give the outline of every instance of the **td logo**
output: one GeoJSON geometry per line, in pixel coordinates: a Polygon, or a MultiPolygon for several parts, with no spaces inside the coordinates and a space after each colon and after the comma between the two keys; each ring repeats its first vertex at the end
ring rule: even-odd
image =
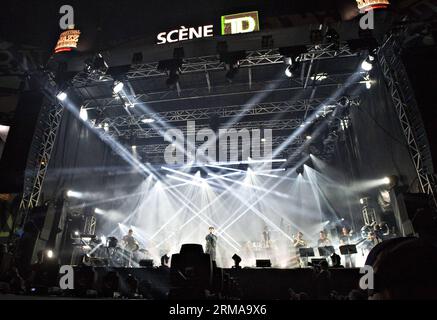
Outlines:
{"type": "Polygon", "coordinates": [[[250,12],[236,14],[221,16],[221,23],[222,35],[227,35],[243,33],[247,33],[257,31],[259,31],[259,24],[258,11],[254,11],[250,12]]]}

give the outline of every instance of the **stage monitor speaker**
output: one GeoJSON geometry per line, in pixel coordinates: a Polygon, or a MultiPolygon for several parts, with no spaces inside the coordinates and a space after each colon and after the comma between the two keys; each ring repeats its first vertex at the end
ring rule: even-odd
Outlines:
{"type": "Polygon", "coordinates": [[[312,258],[311,261],[310,265],[315,266],[320,266],[320,265],[322,261],[328,261],[324,258],[312,258]]]}
{"type": "Polygon", "coordinates": [[[30,91],[22,93],[18,102],[13,121],[5,144],[0,162],[0,193],[18,193],[22,192],[24,177],[24,172],[26,167],[29,150],[31,145],[38,118],[44,98],[42,92],[30,91]]]}
{"type": "Polygon", "coordinates": [[[268,259],[257,259],[256,262],[256,267],[261,268],[267,268],[271,267],[271,261],[268,259]]]}
{"type": "Polygon", "coordinates": [[[180,254],[185,255],[197,255],[197,256],[205,254],[204,253],[203,248],[201,244],[194,244],[190,243],[192,244],[184,244],[182,245],[180,250],[180,254]]]}
{"type": "Polygon", "coordinates": [[[154,266],[153,260],[151,259],[144,259],[139,261],[139,266],[142,267],[148,267],[150,268],[154,266]]]}

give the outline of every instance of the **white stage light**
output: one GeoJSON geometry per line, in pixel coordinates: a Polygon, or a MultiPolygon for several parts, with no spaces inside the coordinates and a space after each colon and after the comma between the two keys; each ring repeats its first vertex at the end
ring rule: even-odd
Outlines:
{"type": "Polygon", "coordinates": [[[293,76],[292,71],[292,66],[290,65],[291,66],[287,66],[287,68],[285,70],[285,75],[290,78],[293,76]]]}
{"type": "Polygon", "coordinates": [[[373,66],[372,62],[374,61],[374,57],[370,55],[369,55],[367,59],[362,62],[361,67],[364,71],[368,71],[372,70],[373,66]]]}
{"type": "Polygon", "coordinates": [[[383,179],[383,183],[386,184],[390,184],[391,181],[389,177],[384,177],[383,179]]]}
{"type": "Polygon", "coordinates": [[[307,135],[306,138],[307,140],[311,140],[313,138],[309,135],[307,135]]]}
{"type": "Polygon", "coordinates": [[[68,190],[66,194],[68,196],[66,197],[75,198],[80,198],[82,195],[82,193],[70,190],[68,190]]]}
{"type": "Polygon", "coordinates": [[[59,101],[63,101],[67,98],[67,94],[65,92],[61,91],[56,95],[58,96],[56,96],[59,101]]]}
{"type": "Polygon", "coordinates": [[[101,215],[105,214],[105,211],[101,209],[97,208],[95,208],[94,211],[94,213],[101,215]]]}
{"type": "Polygon", "coordinates": [[[52,250],[48,250],[46,251],[46,255],[49,259],[53,258],[54,254],[52,250]]]}
{"type": "Polygon", "coordinates": [[[117,81],[114,83],[113,92],[117,94],[118,93],[123,90],[124,85],[123,82],[119,81],[117,81]]]}
{"type": "Polygon", "coordinates": [[[80,235],[79,231],[76,230],[74,233],[75,236],[79,236],[80,235]]]}
{"type": "Polygon", "coordinates": [[[155,122],[155,120],[150,118],[144,118],[146,119],[142,119],[141,122],[145,123],[148,124],[146,123],[151,123],[155,122]]]}
{"type": "Polygon", "coordinates": [[[80,117],[83,121],[87,121],[88,119],[88,114],[87,109],[83,108],[81,108],[80,113],[80,117]]]}
{"type": "Polygon", "coordinates": [[[106,237],[105,236],[101,236],[101,238],[100,238],[103,244],[106,244],[106,237]]]}
{"type": "Polygon", "coordinates": [[[371,89],[372,85],[370,80],[369,80],[367,81],[366,82],[366,87],[368,90],[371,89]]]}
{"type": "Polygon", "coordinates": [[[134,150],[136,150],[137,146],[136,145],[132,145],[131,148],[134,150]]]}
{"type": "Polygon", "coordinates": [[[109,126],[106,122],[103,126],[105,132],[108,132],[109,130],[109,126]]]}

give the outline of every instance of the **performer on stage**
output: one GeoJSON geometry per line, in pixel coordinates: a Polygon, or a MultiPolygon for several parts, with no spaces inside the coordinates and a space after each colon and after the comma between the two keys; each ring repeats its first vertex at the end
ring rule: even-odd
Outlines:
{"type": "Polygon", "coordinates": [[[299,231],[297,234],[297,236],[293,236],[293,245],[295,249],[295,254],[297,258],[297,261],[299,265],[299,267],[306,267],[307,265],[307,259],[304,258],[306,257],[301,257],[300,255],[299,248],[302,248],[307,247],[307,243],[303,238],[303,233],[299,231]]]}
{"type": "Polygon", "coordinates": [[[345,227],[343,227],[341,233],[340,238],[339,236],[340,241],[340,245],[344,245],[351,244],[351,241],[353,232],[351,229],[350,231],[345,227]]]}
{"type": "Polygon", "coordinates": [[[210,254],[211,258],[212,261],[216,261],[216,251],[217,237],[218,236],[214,235],[214,227],[210,226],[212,227],[209,227],[209,233],[206,237],[206,253],[210,254]]]}
{"type": "Polygon", "coordinates": [[[372,248],[378,244],[378,243],[382,242],[376,235],[373,231],[370,231],[367,236],[366,240],[364,242],[364,248],[368,251],[370,252],[372,248]]]}
{"type": "MultiPolygon", "coordinates": [[[[353,232],[351,229],[350,231],[345,227],[343,227],[339,238],[340,246],[352,244],[352,238],[353,232]]],[[[354,267],[355,263],[354,264],[354,260],[350,254],[348,254],[344,256],[345,260],[345,267],[354,267]]]]}
{"type": "Polygon", "coordinates": [[[270,229],[269,231],[268,226],[265,226],[262,234],[263,238],[263,242],[264,248],[270,248],[271,244],[270,233],[270,229]]]}
{"type": "Polygon", "coordinates": [[[327,236],[326,232],[322,230],[321,232],[320,230],[318,242],[318,247],[330,246],[331,244],[331,242],[327,236]]]}
{"type": "Polygon", "coordinates": [[[303,239],[303,235],[302,232],[299,231],[296,237],[293,237],[293,246],[296,248],[302,248],[307,246],[307,242],[303,239]]]}
{"type": "Polygon", "coordinates": [[[133,230],[129,228],[128,232],[129,233],[122,238],[123,244],[125,248],[132,251],[136,249],[138,245],[137,241],[136,240],[133,236],[133,230]]]}
{"type": "Polygon", "coordinates": [[[122,243],[126,252],[126,260],[125,265],[129,267],[132,267],[132,263],[134,259],[134,252],[135,252],[139,249],[139,245],[135,238],[133,236],[133,230],[129,228],[128,232],[129,233],[122,238],[122,243]]]}

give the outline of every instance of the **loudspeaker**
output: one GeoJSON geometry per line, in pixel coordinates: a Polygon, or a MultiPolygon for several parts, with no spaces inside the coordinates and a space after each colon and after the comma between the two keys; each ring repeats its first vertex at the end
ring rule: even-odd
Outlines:
{"type": "Polygon", "coordinates": [[[25,170],[29,151],[43,101],[44,97],[41,92],[33,91],[22,92],[18,103],[13,121],[4,147],[2,156],[0,160],[0,193],[18,193],[22,192],[25,170]]]}
{"type": "Polygon", "coordinates": [[[139,266],[142,267],[153,267],[154,264],[152,259],[144,259],[139,261],[139,266]]]}
{"type": "Polygon", "coordinates": [[[258,259],[260,260],[256,260],[256,267],[261,268],[266,268],[271,267],[271,261],[268,259],[258,259]]]}

